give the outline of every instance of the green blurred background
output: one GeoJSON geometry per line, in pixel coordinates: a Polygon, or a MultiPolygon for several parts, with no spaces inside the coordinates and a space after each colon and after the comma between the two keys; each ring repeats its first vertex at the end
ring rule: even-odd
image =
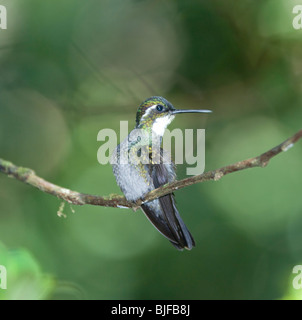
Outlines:
{"type": "MultiPolygon", "coordinates": [[[[137,105],[151,95],[163,95],[177,107],[211,108],[215,112],[209,116],[181,116],[169,128],[206,128],[206,171],[260,154],[283,141],[301,128],[302,112],[302,30],[294,30],[292,9],[299,1],[282,0],[240,1],[209,0],[205,1],[97,0],[0,0],[8,9],[8,29],[0,32],[0,158],[34,169],[39,175],[52,182],[82,192],[101,195],[120,193],[110,166],[97,163],[97,151],[101,144],[97,139],[98,130],[109,128],[119,130],[120,120],[129,120],[129,128],[133,127],[137,105]]],[[[302,224],[301,173],[302,145],[299,141],[289,152],[278,155],[265,169],[257,168],[229,175],[218,182],[209,182],[195,185],[175,192],[179,210],[198,245],[191,251],[179,252],[156,231],[140,211],[87,206],[77,207],[66,204],[64,211],[66,218],[56,216],[61,202],[55,198],[0,174],[0,264],[7,267],[8,279],[7,290],[0,290],[0,299],[273,299],[302,298],[302,291],[292,289],[293,267],[302,263],[302,224]]],[[[186,165],[178,165],[178,178],[185,178],[186,165]]]]}

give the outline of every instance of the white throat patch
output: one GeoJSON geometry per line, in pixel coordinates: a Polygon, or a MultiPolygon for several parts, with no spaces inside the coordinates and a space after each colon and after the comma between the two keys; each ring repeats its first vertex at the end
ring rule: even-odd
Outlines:
{"type": "Polygon", "coordinates": [[[156,134],[160,136],[163,136],[164,134],[164,132],[168,125],[171,123],[175,116],[173,115],[166,115],[166,116],[158,118],[157,118],[153,124],[152,129],[152,131],[156,134]]]}

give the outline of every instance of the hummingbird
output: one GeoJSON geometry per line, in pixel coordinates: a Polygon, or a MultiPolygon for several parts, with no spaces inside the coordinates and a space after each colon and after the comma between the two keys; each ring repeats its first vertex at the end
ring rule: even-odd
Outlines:
{"type": "MultiPolygon", "coordinates": [[[[161,186],[176,180],[175,166],[171,159],[170,153],[160,147],[166,127],[170,124],[177,114],[192,113],[210,113],[212,110],[195,110],[175,109],[173,105],[163,97],[157,96],[153,96],[142,102],[139,106],[136,115],[136,126],[130,133],[127,138],[118,145],[113,152],[111,158],[111,163],[116,180],[118,185],[128,201],[135,202],[139,199],[143,200],[145,195],[151,191],[161,186]]],[[[180,216],[175,203],[174,194],[172,193],[159,197],[160,198],[142,204],[141,209],[146,216],[156,229],[171,242],[173,246],[180,250],[186,249],[190,250],[195,246],[195,242],[191,234],[180,216]]]]}

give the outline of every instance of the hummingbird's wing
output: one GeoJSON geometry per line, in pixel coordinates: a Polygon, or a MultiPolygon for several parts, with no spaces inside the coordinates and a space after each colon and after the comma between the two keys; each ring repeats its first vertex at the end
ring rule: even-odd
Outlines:
{"type": "MultiPolygon", "coordinates": [[[[164,236],[168,238],[175,247],[180,250],[184,248],[191,249],[195,244],[194,239],[185,225],[179,214],[175,204],[174,194],[169,194],[142,205],[143,211],[150,221],[164,236]]],[[[149,172],[155,188],[157,188],[169,182],[171,175],[171,170],[174,175],[174,169],[173,164],[158,163],[160,164],[149,164],[149,172]]]]}

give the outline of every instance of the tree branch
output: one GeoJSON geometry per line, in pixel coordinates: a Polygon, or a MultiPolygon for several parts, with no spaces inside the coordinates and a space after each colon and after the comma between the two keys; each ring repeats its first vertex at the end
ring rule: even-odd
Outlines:
{"type": "Polygon", "coordinates": [[[41,178],[32,170],[27,168],[19,167],[10,162],[0,158],[0,172],[32,186],[44,192],[57,197],[71,204],[78,205],[90,205],[112,207],[121,207],[137,209],[142,203],[153,200],[177,190],[194,184],[212,180],[217,181],[227,174],[255,167],[265,167],[273,157],[284,151],[286,151],[294,145],[298,140],[302,138],[302,129],[294,135],[277,146],[256,157],[237,162],[233,164],[198,175],[194,176],[168,184],[154,190],[147,194],[143,200],[140,200],[135,203],[129,202],[122,196],[113,194],[104,197],[86,194],[81,193],[64,188],[51,183],[41,178]]]}

